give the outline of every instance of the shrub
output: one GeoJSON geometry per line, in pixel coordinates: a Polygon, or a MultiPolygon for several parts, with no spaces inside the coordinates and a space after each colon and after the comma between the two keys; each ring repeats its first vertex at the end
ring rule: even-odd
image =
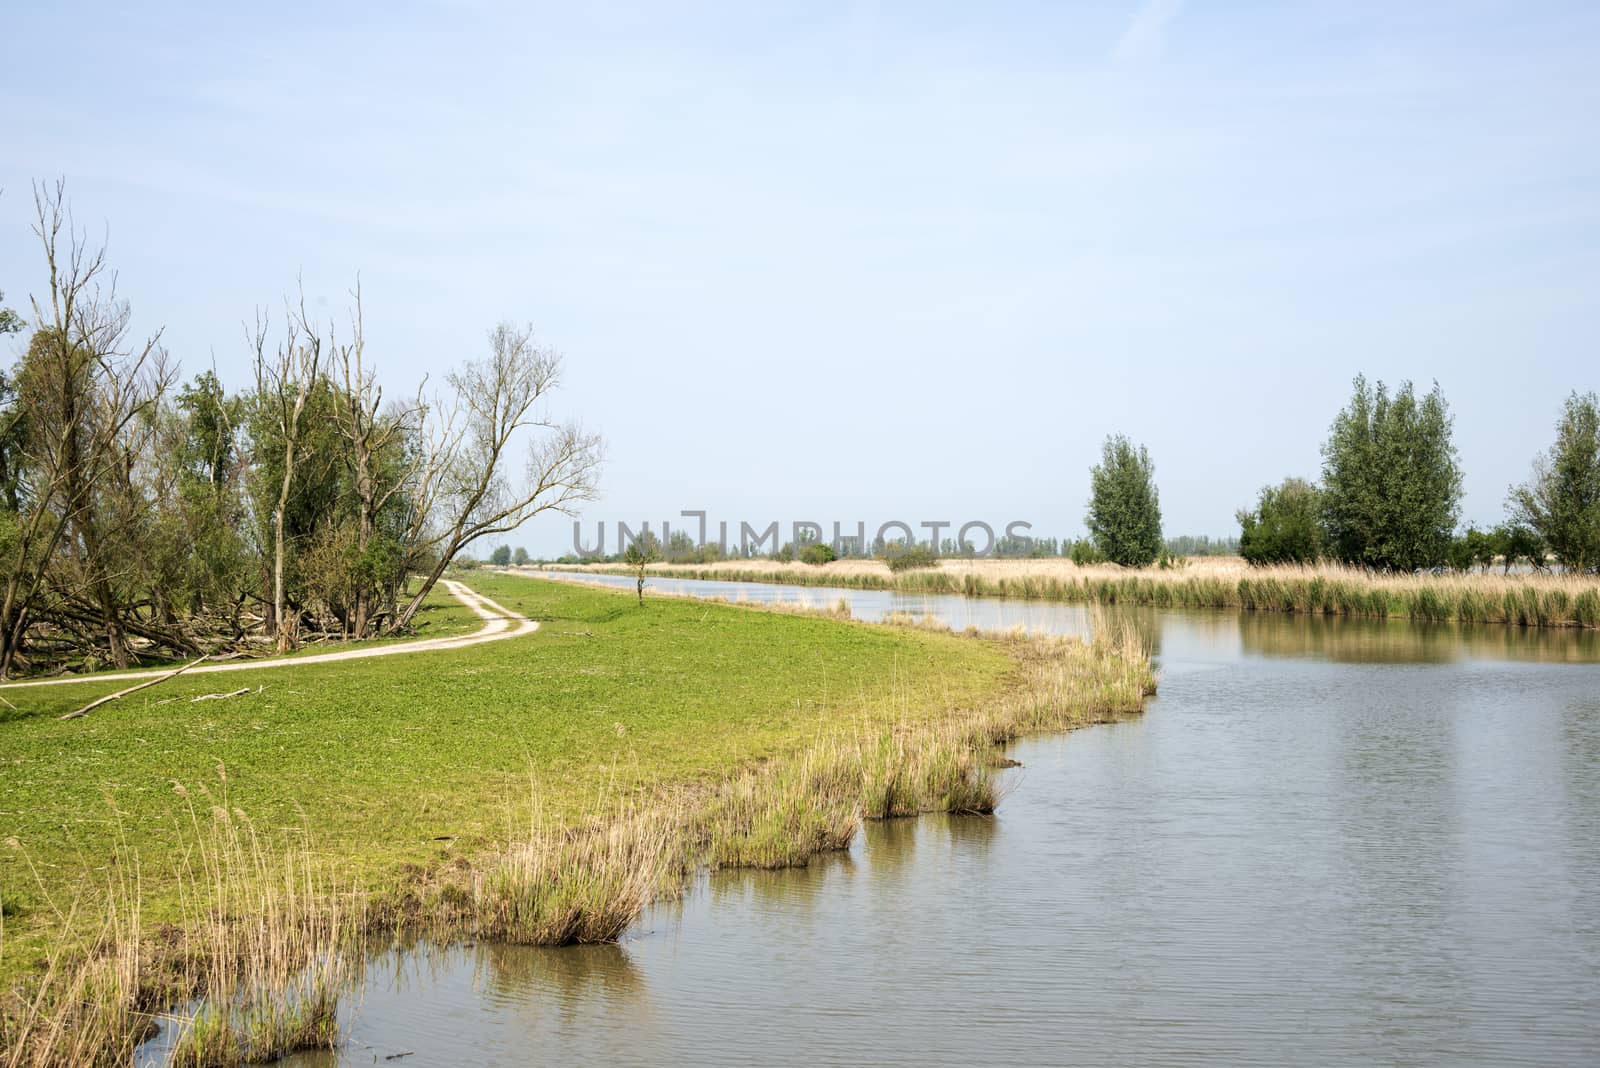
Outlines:
{"type": "Polygon", "coordinates": [[[1091,540],[1085,539],[1077,539],[1071,544],[1068,555],[1073,562],[1079,566],[1086,566],[1104,562],[1105,558],[1091,540]]]}
{"type": "Polygon", "coordinates": [[[1320,495],[1316,487],[1301,479],[1289,477],[1277,486],[1262,487],[1255,510],[1242,510],[1236,514],[1241,527],[1240,554],[1251,565],[1316,562],[1322,551],[1322,529],[1319,515],[1320,495]]]}
{"type": "Polygon", "coordinates": [[[800,553],[800,560],[804,563],[815,566],[825,565],[837,559],[837,554],[831,545],[821,542],[816,542],[804,546],[800,553]]]}
{"type": "Polygon", "coordinates": [[[913,546],[886,554],[884,559],[890,570],[897,573],[904,571],[938,567],[939,557],[930,546],[913,546]]]}

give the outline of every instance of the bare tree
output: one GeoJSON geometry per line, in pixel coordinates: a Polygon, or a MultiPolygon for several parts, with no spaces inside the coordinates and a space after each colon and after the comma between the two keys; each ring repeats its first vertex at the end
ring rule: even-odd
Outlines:
{"type": "MultiPolygon", "coordinates": [[[[372,370],[364,364],[364,331],[360,280],[352,293],[351,336],[346,343],[332,343],[332,362],[342,376],[343,393],[335,413],[340,431],[348,443],[357,507],[356,551],[364,560],[376,533],[378,516],[396,495],[405,489],[420,460],[407,464],[398,476],[385,478],[379,467],[380,459],[417,428],[425,409],[420,397],[413,404],[396,406],[380,415],[382,391],[372,370]]],[[[373,609],[371,584],[359,581],[354,588],[350,627],[353,638],[366,638],[373,609]]]]}
{"type": "Polygon", "coordinates": [[[48,271],[48,297],[31,301],[37,329],[17,377],[16,417],[25,421],[19,434],[27,478],[9,545],[0,600],[0,677],[10,673],[44,588],[49,565],[63,544],[69,546],[113,660],[120,666],[129,661],[126,634],[102,542],[96,497],[119,467],[127,464],[125,432],[156,405],[171,380],[156,334],[138,346],[128,347],[129,309],[115,294],[115,277],[107,269],[104,244],[92,248],[75,228],[66,201],[63,180],[51,187],[35,186],[35,233],[42,245],[48,271]]]}
{"type": "Polygon", "coordinates": [[[535,344],[531,329],[500,323],[489,333],[490,353],[485,360],[469,362],[449,376],[455,403],[433,428],[427,458],[418,473],[412,522],[416,549],[431,555],[425,581],[389,624],[391,631],[405,627],[457,552],[481,537],[509,532],[539,513],[555,511],[570,515],[578,503],[594,499],[604,446],[600,438],[575,424],[554,422],[537,409],[540,403],[560,382],[561,356],[535,344]],[[533,434],[523,483],[513,489],[504,469],[515,436],[525,431],[533,434]]]}
{"type": "Polygon", "coordinates": [[[286,306],[285,338],[273,355],[267,353],[268,318],[258,312],[253,331],[247,328],[247,337],[252,349],[258,397],[268,406],[283,448],[281,480],[272,513],[273,560],[273,594],[271,626],[278,651],[287,651],[295,643],[295,627],[286,606],[285,589],[286,540],[285,515],[293,491],[297,452],[305,435],[304,418],[308,401],[323,376],[321,339],[305,314],[303,287],[297,306],[286,306]]]}

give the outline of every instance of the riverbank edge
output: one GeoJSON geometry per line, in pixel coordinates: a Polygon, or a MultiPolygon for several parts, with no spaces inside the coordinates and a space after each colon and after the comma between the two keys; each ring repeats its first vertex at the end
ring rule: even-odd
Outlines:
{"type": "MultiPolygon", "coordinates": [[[[658,797],[618,804],[579,826],[531,828],[527,837],[468,865],[415,871],[406,885],[390,893],[366,895],[336,885],[336,862],[305,849],[280,854],[258,840],[242,814],[212,811],[211,823],[195,820],[196,847],[226,901],[253,903],[249,923],[222,912],[203,916],[202,931],[166,929],[152,934],[139,925],[136,874],[130,897],[111,901],[94,949],[74,959],[57,958],[30,999],[12,1000],[0,1038],[0,1062],[9,1068],[56,1063],[125,1064],[158,1020],[197,998],[250,1008],[248,1013],[199,1011],[188,1017],[176,1045],[182,1064],[238,1064],[242,1048],[255,1058],[336,1044],[335,1009],[352,957],[363,959],[382,942],[488,940],[554,945],[615,940],[652,902],[676,893],[701,869],[799,867],[819,853],[847,848],[863,819],[908,816],[930,811],[991,814],[999,800],[988,771],[1005,763],[997,748],[1024,734],[1070,730],[1140,712],[1156,685],[1148,654],[1132,627],[1104,627],[1092,641],[969,635],[1004,647],[1017,666],[985,707],[955,709],[940,723],[901,723],[858,738],[832,737],[807,748],[731,769],[720,781],[665,784],[658,797]]],[[[840,622],[845,626],[894,627],[904,623],[840,622]]],[[[795,611],[790,607],[744,606],[759,611],[795,611]]]]}
{"type": "MultiPolygon", "coordinates": [[[[814,573],[790,569],[735,569],[678,565],[652,565],[649,577],[737,582],[1068,603],[1169,608],[1195,608],[1359,618],[1395,618],[1416,622],[1600,629],[1600,578],[1573,576],[1561,581],[1578,589],[1574,592],[1545,580],[1482,574],[1455,576],[1382,576],[1347,569],[1337,573],[1288,567],[1262,569],[1262,574],[1230,578],[1169,572],[1063,578],[1051,575],[988,576],[931,570],[886,574],[831,571],[823,564],[814,573]]],[[[635,575],[622,565],[540,565],[539,570],[567,574],[635,575]]]]}

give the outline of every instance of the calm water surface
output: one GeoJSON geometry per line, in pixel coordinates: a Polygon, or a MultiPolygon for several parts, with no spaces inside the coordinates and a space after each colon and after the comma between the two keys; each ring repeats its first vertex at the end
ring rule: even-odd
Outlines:
{"type": "MultiPolygon", "coordinates": [[[[838,1064],[969,1065],[1600,1064],[1600,635],[1181,612],[1139,614],[1160,660],[1161,694],[1141,719],[1013,745],[1010,795],[994,819],[937,817],[869,826],[851,850],[791,873],[732,873],[705,880],[685,900],[653,909],[619,946],[548,950],[484,945],[390,955],[374,964],[338,1056],[298,1057],[294,1064],[838,1064]]],[[[1080,631],[1085,613],[1069,606],[659,580],[654,586],[726,596],[850,601],[864,618],[895,609],[934,613],[956,625],[1080,631]]]]}

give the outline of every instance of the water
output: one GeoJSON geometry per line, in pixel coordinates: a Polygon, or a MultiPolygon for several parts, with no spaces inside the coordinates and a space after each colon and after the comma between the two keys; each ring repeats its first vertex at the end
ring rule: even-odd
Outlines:
{"type": "MultiPolygon", "coordinates": [[[[706,880],[683,901],[656,907],[619,946],[548,950],[484,945],[390,955],[374,964],[341,1054],[297,1057],[294,1064],[841,1064],[968,1065],[1600,1064],[1600,634],[1166,611],[1138,613],[1160,659],[1161,694],[1141,719],[1015,744],[1009,796],[994,819],[931,817],[868,827],[850,851],[789,873],[731,873],[706,880]]],[[[1081,630],[1086,614],[1070,606],[656,580],[654,586],[749,598],[850,599],[857,614],[928,610],[959,626],[1081,630]]]]}

